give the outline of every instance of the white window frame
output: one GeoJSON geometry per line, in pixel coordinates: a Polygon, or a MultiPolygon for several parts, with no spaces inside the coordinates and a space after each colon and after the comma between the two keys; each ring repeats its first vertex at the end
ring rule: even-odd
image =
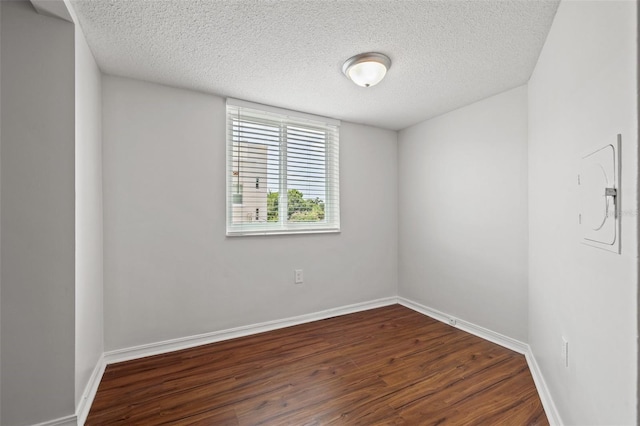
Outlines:
{"type": "MultiPolygon", "coordinates": [[[[226,177],[226,204],[227,208],[226,235],[231,236],[292,234],[321,233],[340,233],[339,178],[339,120],[228,98],[226,113],[226,124],[227,128],[226,139],[227,158],[226,177]],[[325,217],[323,221],[315,222],[295,222],[287,220],[288,213],[287,194],[287,145],[286,130],[281,129],[281,139],[279,151],[280,156],[279,165],[279,209],[277,222],[257,222],[233,224],[233,152],[234,144],[232,126],[233,114],[239,110],[250,114],[255,113],[275,122],[282,122],[281,126],[291,125],[328,132],[326,161],[325,170],[325,217]]],[[[260,186],[268,184],[260,180],[260,186]]]]}

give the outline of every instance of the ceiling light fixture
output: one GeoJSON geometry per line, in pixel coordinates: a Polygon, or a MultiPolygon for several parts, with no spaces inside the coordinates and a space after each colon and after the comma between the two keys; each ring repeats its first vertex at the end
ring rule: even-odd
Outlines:
{"type": "Polygon", "coordinates": [[[356,84],[363,87],[370,87],[376,85],[383,79],[391,65],[391,61],[389,57],[380,53],[371,52],[359,54],[350,58],[343,65],[342,70],[345,75],[356,84]]]}

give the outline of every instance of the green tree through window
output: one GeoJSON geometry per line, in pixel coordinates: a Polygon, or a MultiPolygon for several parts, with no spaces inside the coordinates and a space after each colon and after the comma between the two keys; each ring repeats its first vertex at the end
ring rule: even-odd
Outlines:
{"type": "MultiPolygon", "coordinates": [[[[288,215],[287,220],[295,222],[314,222],[324,220],[325,214],[325,204],[320,198],[310,199],[305,199],[303,193],[296,189],[291,189],[287,191],[288,209],[288,215]]],[[[270,191],[267,196],[267,220],[273,222],[279,221],[279,193],[270,191]]]]}

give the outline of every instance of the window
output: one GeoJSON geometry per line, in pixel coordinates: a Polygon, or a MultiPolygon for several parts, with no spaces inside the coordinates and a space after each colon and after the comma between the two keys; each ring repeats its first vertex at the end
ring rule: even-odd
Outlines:
{"type": "Polygon", "coordinates": [[[232,199],[233,204],[242,204],[242,200],[243,188],[241,184],[234,184],[233,186],[232,199]]]}
{"type": "Polygon", "coordinates": [[[339,121],[235,100],[227,99],[227,235],[243,235],[322,232],[339,232],[339,121]]]}

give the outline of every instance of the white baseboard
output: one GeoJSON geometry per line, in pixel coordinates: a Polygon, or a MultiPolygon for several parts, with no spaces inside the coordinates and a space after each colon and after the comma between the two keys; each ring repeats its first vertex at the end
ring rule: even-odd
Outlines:
{"type": "MultiPolygon", "coordinates": [[[[481,338],[489,341],[521,354],[526,354],[528,350],[528,344],[485,328],[470,322],[456,318],[456,322],[455,327],[481,338]]],[[[398,303],[406,307],[433,318],[437,320],[448,324],[449,320],[452,316],[432,308],[425,306],[421,304],[402,297],[398,297],[398,303]]]]}
{"type": "Polygon", "coordinates": [[[76,415],[71,415],[60,418],[44,422],[33,425],[34,426],[77,426],[78,424],[76,415]]]}
{"type": "Polygon", "coordinates": [[[549,422],[551,426],[562,426],[563,424],[562,420],[550,394],[542,373],[529,345],[527,345],[528,349],[525,355],[528,365],[546,414],[549,422]]]}
{"type": "Polygon", "coordinates": [[[333,317],[395,304],[398,302],[396,296],[379,299],[325,310],[309,314],[224,330],[149,344],[107,352],[99,359],[86,386],[85,390],[76,410],[76,415],[39,424],[33,426],[69,426],[84,425],[106,367],[109,364],[165,353],[211,343],[259,333],[333,317]]]}
{"type": "Polygon", "coordinates": [[[367,310],[390,305],[397,304],[397,297],[388,297],[380,299],[325,310],[313,313],[250,325],[164,341],[106,352],[104,358],[106,364],[110,364],[174,351],[250,335],[278,329],[333,317],[367,310]]]}
{"type": "MultiPolygon", "coordinates": [[[[83,425],[94,398],[106,365],[198,346],[283,328],[291,326],[386,306],[398,303],[408,308],[447,324],[452,316],[440,311],[402,297],[388,297],[372,301],[359,303],[288,318],[196,335],[106,352],[96,365],[77,411],[77,415],[40,424],[34,426],[58,426],[83,425]]],[[[524,355],[526,359],[547,416],[551,426],[563,426],[561,419],[549,392],[541,372],[528,344],[509,337],[467,321],[456,318],[455,327],[474,335],[524,355]]]]}
{"type": "MultiPolygon", "coordinates": [[[[455,327],[481,338],[487,340],[524,355],[528,365],[544,409],[551,426],[562,426],[563,424],[544,380],[543,376],[529,345],[525,343],[480,326],[473,323],[456,318],[456,323],[455,327]]],[[[402,297],[398,297],[398,303],[406,307],[445,323],[449,324],[449,320],[453,316],[402,297]]]]}
{"type": "Polygon", "coordinates": [[[86,386],[80,401],[76,409],[77,425],[84,425],[88,415],[106,367],[106,364],[104,359],[104,355],[101,355],[92,373],[86,386]]]}

